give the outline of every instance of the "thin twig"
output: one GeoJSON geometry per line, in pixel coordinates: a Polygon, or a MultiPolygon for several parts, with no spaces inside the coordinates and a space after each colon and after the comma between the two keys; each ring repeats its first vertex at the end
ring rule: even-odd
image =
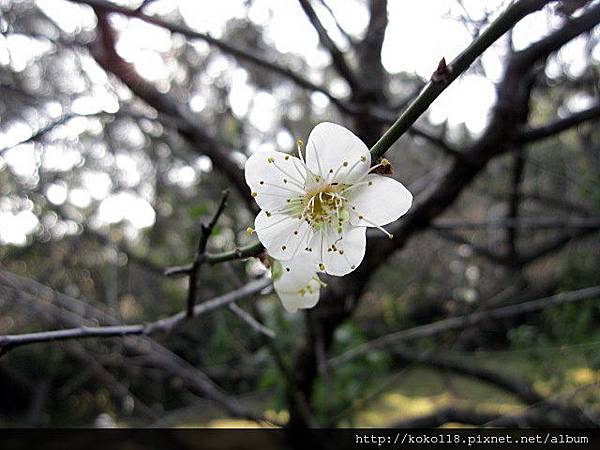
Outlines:
{"type": "Polygon", "coordinates": [[[270,339],[274,339],[276,335],[274,331],[259,322],[250,314],[236,304],[231,302],[228,307],[234,314],[248,325],[255,331],[260,334],[270,339]]]}
{"type": "Polygon", "coordinates": [[[219,205],[215,213],[210,221],[207,225],[201,223],[201,235],[198,244],[196,255],[190,273],[187,303],[187,316],[191,318],[194,314],[194,308],[198,294],[198,283],[199,273],[202,265],[206,259],[206,248],[210,237],[220,217],[223,213],[226,206],[229,195],[229,190],[223,191],[219,205]]]}
{"type": "MultiPolygon", "coordinates": [[[[252,257],[259,255],[265,249],[261,243],[257,243],[229,251],[215,254],[207,253],[205,262],[212,265],[213,264],[252,257]]],[[[190,263],[185,265],[166,268],[164,272],[165,275],[171,277],[189,275],[194,265],[190,263]]]]}

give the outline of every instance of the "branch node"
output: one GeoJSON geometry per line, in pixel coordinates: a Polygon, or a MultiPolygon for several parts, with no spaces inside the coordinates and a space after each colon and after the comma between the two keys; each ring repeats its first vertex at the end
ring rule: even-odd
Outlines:
{"type": "Polygon", "coordinates": [[[432,73],[431,80],[435,83],[447,83],[450,73],[450,67],[446,63],[445,57],[442,57],[438,64],[437,69],[432,73]]]}

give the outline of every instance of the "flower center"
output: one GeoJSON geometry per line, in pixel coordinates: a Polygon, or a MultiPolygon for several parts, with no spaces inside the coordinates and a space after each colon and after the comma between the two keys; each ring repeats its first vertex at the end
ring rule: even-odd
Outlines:
{"type": "Polygon", "coordinates": [[[335,185],[329,184],[307,191],[303,199],[302,205],[303,207],[302,218],[306,220],[315,230],[321,229],[326,226],[333,225],[339,228],[349,219],[348,203],[345,197],[341,195],[342,185],[335,185]]]}

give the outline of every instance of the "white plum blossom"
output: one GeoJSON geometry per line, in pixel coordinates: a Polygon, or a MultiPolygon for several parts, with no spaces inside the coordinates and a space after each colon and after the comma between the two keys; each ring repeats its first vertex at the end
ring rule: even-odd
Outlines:
{"type": "Polygon", "coordinates": [[[319,271],[336,276],[343,276],[353,271],[361,262],[366,250],[366,227],[377,227],[390,237],[393,237],[381,227],[396,220],[408,211],[412,203],[412,195],[401,183],[391,178],[373,173],[379,167],[389,165],[386,159],[371,168],[371,155],[365,144],[350,131],[339,125],[326,122],[317,125],[310,133],[304,154],[299,140],[299,158],[277,151],[258,151],[246,161],[245,178],[261,211],[255,219],[255,230],[260,241],[273,258],[280,261],[283,268],[280,281],[275,281],[275,287],[283,302],[298,308],[312,307],[318,300],[319,282],[309,283],[319,271]]]}

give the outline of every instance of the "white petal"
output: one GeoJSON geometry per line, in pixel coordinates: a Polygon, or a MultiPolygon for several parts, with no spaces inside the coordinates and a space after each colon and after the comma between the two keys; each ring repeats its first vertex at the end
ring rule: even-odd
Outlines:
{"type": "Polygon", "coordinates": [[[365,184],[349,191],[348,199],[351,206],[351,213],[350,222],[356,226],[382,226],[390,223],[396,220],[407,212],[411,207],[413,198],[412,194],[399,182],[389,177],[374,174],[370,174],[365,179],[365,184]]]}
{"type": "Polygon", "coordinates": [[[289,292],[278,290],[275,283],[275,289],[279,296],[283,306],[287,311],[291,313],[295,312],[299,309],[305,309],[314,307],[318,303],[320,291],[320,284],[315,280],[310,280],[308,284],[304,288],[305,290],[300,293],[300,291],[295,291],[289,292]]]}
{"type": "Polygon", "coordinates": [[[298,309],[314,307],[319,299],[320,285],[314,267],[314,257],[305,251],[301,254],[289,261],[277,261],[276,264],[281,264],[281,272],[275,280],[274,285],[276,291],[280,298],[285,309],[289,312],[294,312],[298,309]]]}
{"type": "Polygon", "coordinates": [[[327,122],[323,122],[317,125],[310,133],[306,148],[306,164],[310,171],[321,176],[330,182],[351,182],[361,177],[369,171],[371,161],[370,154],[366,145],[349,130],[339,125],[327,122]]]}
{"type": "Polygon", "coordinates": [[[312,229],[306,221],[300,219],[296,216],[280,214],[274,214],[261,211],[257,216],[255,220],[255,230],[260,241],[274,259],[288,260],[305,249],[312,235],[312,229]]]}
{"type": "Polygon", "coordinates": [[[343,229],[342,233],[338,233],[336,229],[332,227],[320,233],[315,234],[310,245],[313,249],[316,259],[316,267],[320,270],[335,276],[343,276],[355,270],[360,264],[364,257],[366,246],[366,227],[356,227],[346,224],[343,229]]]}
{"type": "Polygon", "coordinates": [[[304,181],[306,177],[306,170],[304,164],[297,158],[281,152],[273,151],[258,151],[249,157],[245,165],[245,179],[261,209],[270,210],[275,210],[286,206],[287,199],[300,197],[304,195],[304,181]]]}

